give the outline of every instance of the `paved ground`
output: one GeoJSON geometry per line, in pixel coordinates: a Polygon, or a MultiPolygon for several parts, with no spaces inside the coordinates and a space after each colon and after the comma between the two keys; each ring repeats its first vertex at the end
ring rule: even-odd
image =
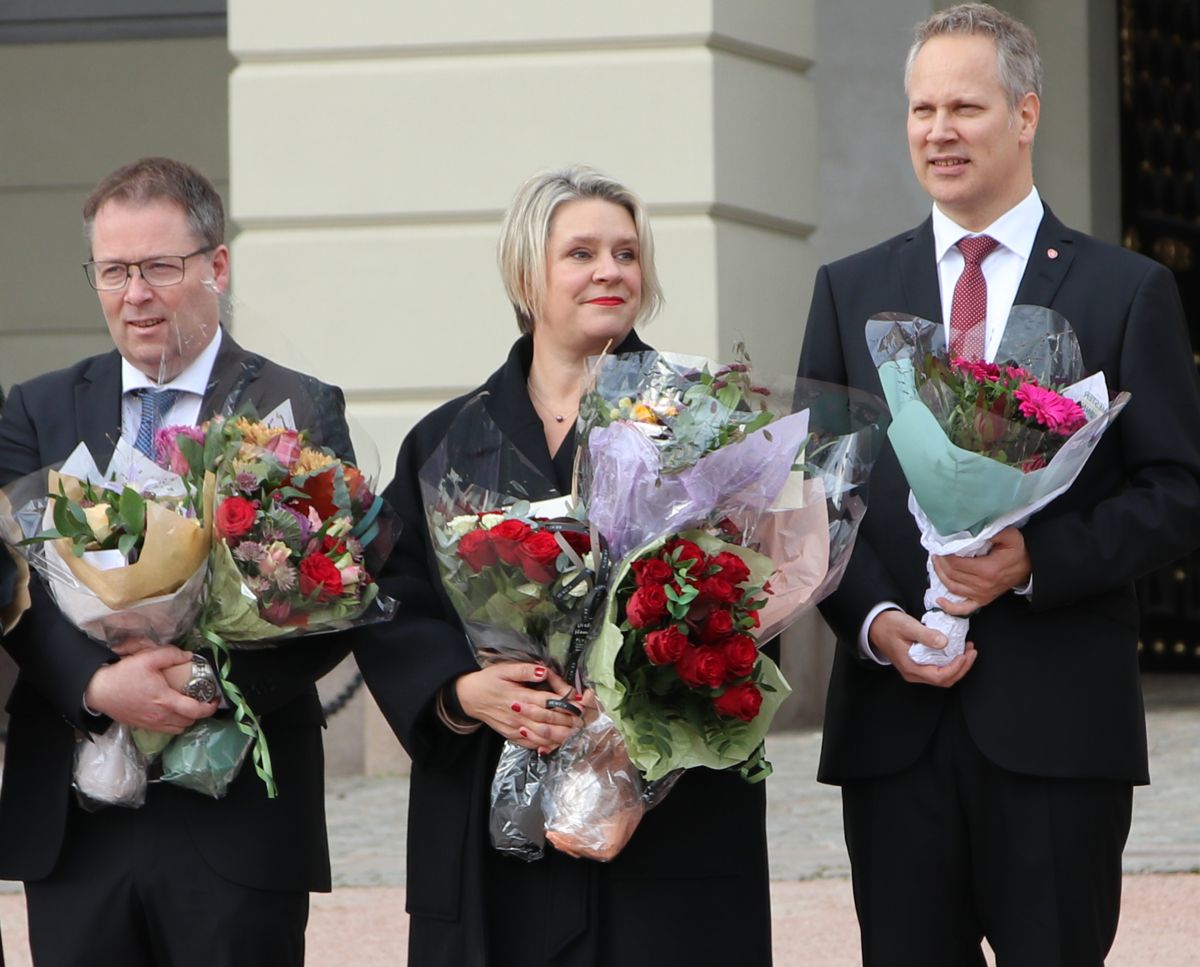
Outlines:
{"type": "MultiPolygon", "coordinates": [[[[1200,837],[1200,676],[1148,676],[1146,686],[1153,786],[1136,791],[1133,827],[1125,857],[1126,876],[1121,929],[1108,963],[1112,967],[1189,967],[1200,962],[1200,837]]],[[[815,731],[773,735],[768,746],[776,771],[770,782],[768,824],[772,855],[774,933],[777,967],[846,967],[858,963],[857,939],[837,790],[813,782],[820,737],[815,731]]],[[[328,806],[335,889],[331,895],[314,897],[309,932],[309,965],[398,966],[404,964],[404,820],[407,804],[406,780],[341,778],[329,782],[328,806]]],[[[29,964],[20,893],[0,895],[0,915],[9,967],[29,964]]]]}

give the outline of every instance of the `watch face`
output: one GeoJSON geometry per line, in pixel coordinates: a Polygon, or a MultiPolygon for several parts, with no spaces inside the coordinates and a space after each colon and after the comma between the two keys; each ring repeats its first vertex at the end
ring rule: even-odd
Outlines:
{"type": "Polygon", "coordinates": [[[217,689],[216,683],[209,677],[197,677],[188,682],[185,693],[194,700],[207,703],[211,701],[216,697],[217,689]]]}

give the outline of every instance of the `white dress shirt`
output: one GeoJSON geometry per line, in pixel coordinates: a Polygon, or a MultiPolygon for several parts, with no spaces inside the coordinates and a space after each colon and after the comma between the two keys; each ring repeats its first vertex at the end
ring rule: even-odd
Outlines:
{"type": "Polygon", "coordinates": [[[178,390],[180,394],[171,407],[163,416],[162,426],[195,425],[199,423],[200,411],[223,336],[219,326],[208,346],[174,379],[164,384],[156,383],[126,360],[122,358],[122,437],[132,442],[136,439],[141,417],[141,402],[137,392],[144,388],[178,390]]]}
{"type": "MultiPolygon", "coordinates": [[[[950,322],[954,289],[966,263],[956,243],[965,236],[988,235],[1000,243],[980,264],[987,286],[987,311],[985,325],[985,361],[993,360],[1002,340],[1009,313],[1012,308],[1031,253],[1037,232],[1044,215],[1044,207],[1035,187],[1026,197],[977,234],[961,227],[935,205],[932,209],[932,224],[946,346],[951,343],[950,322]]],[[[893,602],[885,601],[873,608],[861,626],[858,645],[860,655],[884,665],[891,664],[869,645],[868,631],[875,618],[886,609],[904,610],[893,602]]],[[[1014,592],[1027,596],[1032,593],[1032,575],[1026,585],[1014,592]]]]}

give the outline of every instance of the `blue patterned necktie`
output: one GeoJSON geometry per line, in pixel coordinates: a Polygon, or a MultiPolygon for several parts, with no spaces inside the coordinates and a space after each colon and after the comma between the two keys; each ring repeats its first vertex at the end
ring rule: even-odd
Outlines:
{"type": "Polygon", "coordinates": [[[134,445],[136,449],[151,459],[154,459],[154,437],[156,432],[162,425],[163,419],[181,393],[181,390],[156,390],[145,388],[138,391],[141,407],[140,420],[134,445]]]}

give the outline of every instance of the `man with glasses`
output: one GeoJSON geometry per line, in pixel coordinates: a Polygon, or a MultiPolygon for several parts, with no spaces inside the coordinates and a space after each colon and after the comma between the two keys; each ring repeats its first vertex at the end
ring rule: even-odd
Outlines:
{"type": "MultiPolygon", "coordinates": [[[[38,965],[302,965],[309,892],[330,889],[323,792],[322,711],[313,682],[344,656],[335,636],[320,636],[293,648],[237,653],[232,676],[260,717],[269,743],[280,796],[270,801],[254,769],[244,768],[220,800],[165,784],[152,784],[141,809],[83,806],[71,789],[76,737],[105,731],[113,721],[174,734],[223,709],[180,693],[195,673],[190,654],[170,644],[126,639],[115,653],[68,624],[39,585],[30,612],[3,642],[21,669],[13,695],[0,805],[0,876],[25,881],[32,955],[38,965]]],[[[298,426],[309,429],[315,442],[349,456],[342,392],[240,348],[220,325],[221,298],[231,278],[222,200],[203,174],[176,160],[149,157],[122,167],[102,181],[84,204],[84,225],[91,252],[84,271],[99,300],[116,350],[13,387],[0,421],[0,485],[63,460],[83,440],[103,468],[121,435],[145,451],[160,425],[191,424],[250,405],[261,415],[289,400],[298,426]]]]}

